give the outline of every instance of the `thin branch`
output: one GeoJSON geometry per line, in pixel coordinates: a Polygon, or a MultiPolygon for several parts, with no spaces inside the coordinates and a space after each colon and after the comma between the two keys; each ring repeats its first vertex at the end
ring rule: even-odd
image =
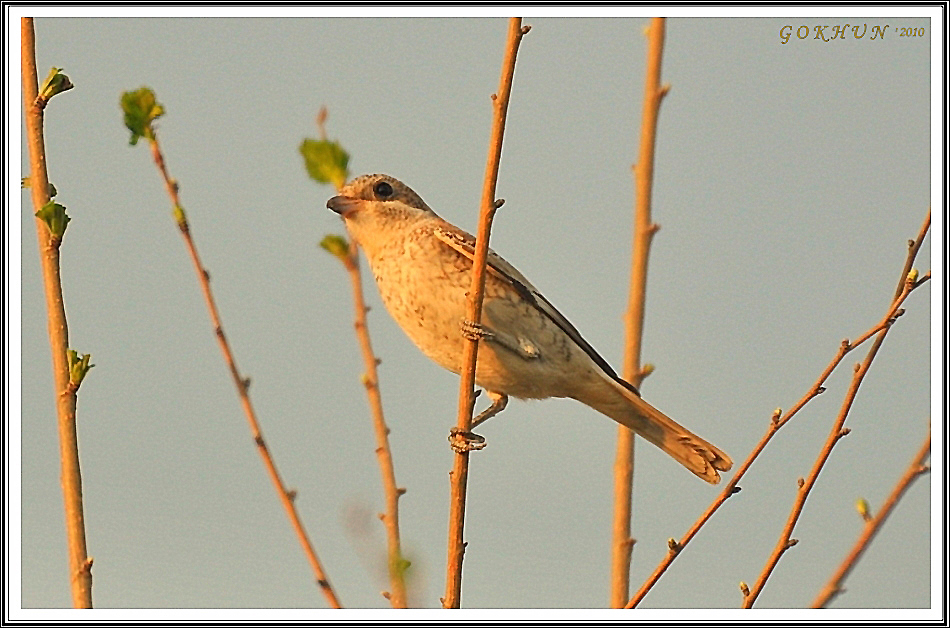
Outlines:
{"type": "Polygon", "coordinates": [[[353,292],[355,311],[355,329],[360,345],[366,370],[363,379],[372,413],[377,445],[376,452],[380,468],[386,500],[386,514],[379,514],[387,531],[388,547],[387,552],[391,591],[384,594],[394,608],[407,608],[407,597],[405,577],[406,563],[402,555],[399,526],[398,499],[406,490],[397,486],[392,455],[388,439],[389,429],[385,422],[378,382],[377,366],[379,362],[373,351],[367,326],[366,317],[367,308],[363,295],[359,264],[359,251],[355,242],[351,242],[346,253],[339,256],[350,277],[353,292]]]}
{"type": "MultiPolygon", "coordinates": [[[[660,84],[660,70],[665,34],[665,18],[653,18],[647,32],[648,48],[639,158],[634,170],[637,191],[628,307],[625,316],[625,354],[623,375],[626,380],[639,388],[646,373],[641,366],[642,339],[645,314],[646,288],[649,253],[653,237],[659,228],[652,220],[651,208],[655,143],[657,122],[660,105],[669,88],[660,84]]],[[[628,600],[631,558],[634,540],[631,536],[632,496],[635,432],[625,427],[619,426],[614,471],[614,511],[612,532],[611,591],[611,608],[622,608],[628,600]]]]}
{"type": "MultiPolygon", "coordinates": [[[[801,399],[797,401],[789,411],[783,415],[781,409],[777,409],[773,414],[765,433],[717,497],[657,566],[653,572],[627,604],[625,608],[635,608],[656,583],[686,546],[729,497],[740,491],[739,483],[753,463],[780,428],[786,424],[810,401],[825,391],[824,384],[846,355],[882,330],[890,326],[895,318],[901,314],[900,306],[909,294],[902,294],[890,305],[887,313],[883,319],[853,342],[846,339],[842,341],[836,354],[818,378],[801,399]]],[[[911,268],[917,252],[930,224],[929,210],[915,246],[910,246],[904,268],[911,268]]],[[[911,286],[912,291],[929,279],[929,271],[911,286]]],[[[905,276],[904,287],[908,284],[905,276]]]]}
{"type": "Polygon", "coordinates": [[[924,464],[930,453],[931,445],[930,431],[928,430],[927,438],[907,469],[896,485],[876,516],[867,518],[864,529],[849,553],[812,603],[811,608],[824,608],[832,600],[845,590],[841,586],[861,557],[895,506],[914,481],[923,474],[929,472],[930,468],[924,464]]]}
{"type": "MultiPolygon", "coordinates": [[[[467,301],[467,320],[479,323],[481,315],[489,239],[492,220],[500,204],[495,197],[504,131],[518,47],[522,38],[531,27],[521,27],[521,18],[510,18],[505,55],[503,60],[499,90],[493,97],[493,121],[481,203],[481,209],[473,263],[472,284],[467,301]]],[[[450,477],[451,488],[446,587],[446,592],[442,602],[444,608],[460,608],[462,569],[465,546],[463,534],[468,471],[468,451],[461,451],[456,454],[450,477]]],[[[470,432],[474,400],[475,370],[477,358],[477,340],[470,340],[465,343],[462,361],[457,429],[464,433],[470,432]]]]}
{"type": "MultiPolygon", "coordinates": [[[[880,324],[871,346],[863,361],[855,366],[851,384],[842,404],[837,418],[814,464],[807,477],[799,481],[799,488],[787,521],[772,553],[766,563],[756,582],[743,597],[743,608],[752,607],[778,562],[787,550],[798,542],[791,536],[803,509],[805,502],[832,450],[839,440],[850,432],[844,425],[860,386],[891,326],[901,313],[900,306],[910,293],[929,279],[929,271],[919,282],[908,275],[904,281],[901,293],[894,299],[888,312],[880,324]]],[[[908,257],[915,256],[919,246],[910,248],[908,257]]],[[[924,224],[929,226],[929,211],[924,224]]],[[[927,229],[922,229],[921,233],[925,234],[927,229]]]]}
{"type": "MultiPolygon", "coordinates": [[[[61,482],[63,492],[72,600],[74,608],[92,608],[92,560],[87,554],[82,496],[82,485],[76,422],[77,384],[71,384],[68,360],[68,332],[60,274],[60,237],[54,236],[45,222],[37,216],[36,223],[46,302],[58,422],[61,465],[61,482]]],[[[35,36],[32,18],[21,18],[21,66],[25,121],[30,159],[30,185],[34,208],[37,212],[49,202],[50,198],[43,129],[43,108],[46,104],[37,99],[39,89],[35,58],[35,36]]]]}
{"type": "Polygon", "coordinates": [[[254,442],[294,530],[314,572],[316,581],[331,607],[340,608],[340,603],[326,575],[300,519],[295,505],[296,491],[288,490],[282,480],[265,442],[248,392],[250,380],[241,375],[224,332],[210,286],[210,275],[201,262],[190,232],[190,227],[179,199],[177,182],[169,176],[157,137],[154,133],[149,142],[153,158],[161,174],[167,191],[173,205],[175,218],[194,266],[209,313],[216,338],[230,372],[249,425],[254,442]]]}

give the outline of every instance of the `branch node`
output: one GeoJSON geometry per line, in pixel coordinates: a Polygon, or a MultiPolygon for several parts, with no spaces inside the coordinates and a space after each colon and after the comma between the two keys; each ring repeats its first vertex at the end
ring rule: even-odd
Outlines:
{"type": "Polygon", "coordinates": [[[406,494],[407,490],[406,488],[400,487],[401,488],[397,488],[397,497],[406,494]]]}
{"type": "Polygon", "coordinates": [[[385,599],[389,600],[391,599],[391,595],[390,592],[386,591],[382,591],[381,594],[385,599]]]}
{"type": "Polygon", "coordinates": [[[679,544],[675,539],[671,537],[667,542],[669,549],[671,553],[677,553],[681,550],[681,546],[679,544]]]}
{"type": "Polygon", "coordinates": [[[531,25],[524,25],[521,29],[521,34],[522,36],[527,34],[531,29],[531,25]]]}
{"type": "Polygon", "coordinates": [[[798,544],[799,540],[793,538],[788,540],[785,546],[786,550],[791,548],[798,544]]]}
{"type": "Polygon", "coordinates": [[[290,489],[286,491],[286,494],[288,498],[291,502],[295,501],[297,497],[297,490],[295,489],[290,489]]]}
{"type": "Polygon", "coordinates": [[[263,438],[261,435],[257,435],[254,437],[254,441],[257,446],[261,448],[266,448],[266,446],[263,438]]]}
{"type": "Polygon", "coordinates": [[[505,199],[496,199],[493,206],[495,210],[496,210],[503,206],[505,202],[505,199]]]}
{"type": "Polygon", "coordinates": [[[738,485],[731,487],[730,495],[733,495],[739,493],[742,489],[738,485]]]}
{"type": "Polygon", "coordinates": [[[838,434],[837,438],[841,438],[848,435],[851,431],[851,429],[846,427],[840,430],[838,434]]]}
{"type": "Polygon", "coordinates": [[[739,586],[739,588],[741,592],[744,597],[748,597],[750,594],[750,590],[746,582],[742,581],[740,581],[739,586]]]}
{"type": "Polygon", "coordinates": [[[797,480],[797,485],[799,489],[803,488],[805,483],[805,481],[803,477],[799,477],[797,480]]]}
{"type": "Polygon", "coordinates": [[[782,414],[782,407],[777,407],[771,416],[771,420],[772,424],[776,424],[780,421],[782,414]]]}
{"type": "Polygon", "coordinates": [[[823,386],[819,386],[814,389],[814,395],[816,396],[821,394],[825,392],[826,388],[823,386]]]}

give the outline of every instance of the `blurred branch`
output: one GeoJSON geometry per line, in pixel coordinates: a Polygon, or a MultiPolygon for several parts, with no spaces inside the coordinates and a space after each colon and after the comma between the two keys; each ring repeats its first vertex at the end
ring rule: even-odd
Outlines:
{"type": "MultiPolygon", "coordinates": [[[[653,18],[646,31],[648,49],[639,156],[638,163],[633,167],[636,183],[636,203],[629,298],[625,321],[625,355],[623,373],[625,379],[639,389],[642,381],[648,372],[641,367],[642,341],[645,311],[647,273],[650,245],[660,226],[652,222],[651,206],[657,121],[661,101],[669,90],[669,85],[660,85],[660,71],[665,34],[665,18],[653,18]]],[[[622,608],[629,598],[629,577],[632,549],[635,542],[631,535],[632,489],[633,476],[635,432],[625,427],[619,426],[614,471],[614,512],[612,532],[611,607],[622,608]]]]}
{"type": "Polygon", "coordinates": [[[295,506],[296,492],[286,488],[265,442],[249,395],[250,379],[241,375],[222,326],[210,285],[210,275],[201,262],[190,231],[190,227],[178,195],[179,187],[177,181],[170,178],[152,121],[164,113],[164,109],[155,100],[154,95],[147,87],[135,92],[128,92],[123,96],[122,105],[126,113],[126,123],[132,132],[132,144],[140,138],[148,139],[152,156],[161,175],[173,207],[173,214],[194,266],[220,349],[230,372],[249,425],[255,445],[314,573],[316,581],[331,607],[340,609],[340,603],[328,579],[312,545],[295,506]],[[148,103],[144,108],[137,108],[135,104],[148,103]]]}
{"type": "Polygon", "coordinates": [[[385,422],[378,380],[377,367],[380,362],[373,351],[367,326],[366,314],[369,309],[365,302],[362,290],[358,247],[354,241],[346,242],[341,236],[328,236],[320,243],[322,247],[337,257],[342,262],[350,277],[354,299],[355,317],[354,325],[362,353],[366,370],[363,376],[363,383],[367,393],[374,424],[377,446],[376,450],[386,499],[386,513],[379,515],[387,531],[388,549],[387,554],[391,591],[384,594],[394,608],[407,608],[406,571],[409,565],[402,552],[400,538],[398,504],[399,498],[406,490],[398,487],[395,476],[393,459],[388,437],[390,431],[385,422]]]}
{"type": "MultiPolygon", "coordinates": [[[[521,40],[531,26],[521,27],[521,18],[510,18],[505,55],[503,60],[499,90],[493,97],[493,121],[481,203],[481,208],[472,271],[472,285],[467,301],[466,320],[480,323],[482,306],[488,248],[491,225],[495,211],[502,205],[495,196],[502,144],[517,52],[521,40]]],[[[451,491],[447,559],[446,593],[442,601],[444,608],[460,608],[462,571],[465,546],[463,534],[468,471],[468,451],[457,451],[450,477],[451,491]]],[[[457,430],[464,434],[470,432],[475,397],[474,391],[478,344],[476,339],[466,341],[461,363],[461,374],[457,430]]]]}
{"type": "Polygon", "coordinates": [[[915,480],[923,474],[929,472],[930,468],[924,464],[931,450],[931,438],[929,429],[924,443],[876,516],[865,515],[866,521],[864,529],[849,553],[812,603],[811,608],[824,608],[832,600],[844,591],[842,584],[853,569],[894,507],[915,480]]]}
{"type": "Polygon", "coordinates": [[[77,390],[88,367],[88,355],[78,361],[78,366],[72,378],[70,354],[60,271],[60,246],[69,218],[62,206],[51,202],[43,130],[45,106],[52,96],[73,86],[55,67],[40,94],[35,57],[35,32],[32,18],[21,18],[21,67],[26,135],[30,159],[30,186],[34,210],[46,302],[60,445],[61,481],[63,492],[72,600],[74,608],[92,608],[92,560],[87,554],[82,495],[82,484],[76,422],[77,390]]]}
{"type": "MultiPolygon", "coordinates": [[[[846,339],[842,341],[836,354],[804,396],[796,402],[784,416],[780,408],[773,413],[766,432],[717,497],[678,542],[673,547],[627,604],[626,608],[636,607],[685,547],[728,498],[741,490],[738,484],[756,459],[778,431],[785,425],[810,401],[825,391],[824,384],[846,355],[876,334],[889,327],[903,311],[898,308],[907,295],[904,290],[910,283],[906,280],[912,275],[908,273],[902,281],[902,291],[888,309],[888,315],[853,342],[846,339]]],[[[923,227],[916,240],[911,242],[904,268],[911,268],[917,252],[930,224],[930,212],[928,211],[923,227]]],[[[911,291],[929,279],[929,272],[925,277],[915,280],[911,286],[911,291]]]]}
{"type": "MultiPolygon", "coordinates": [[[[837,418],[808,476],[799,480],[799,488],[786,524],[772,553],[755,583],[750,589],[749,593],[743,596],[743,608],[751,608],[777,564],[786,551],[798,543],[791,536],[802,511],[806,500],[832,450],[839,440],[850,432],[844,425],[860,386],[890,328],[903,311],[900,307],[913,290],[929,280],[930,276],[929,272],[918,280],[917,271],[911,270],[904,278],[902,289],[892,302],[887,314],[878,325],[872,345],[862,362],[855,365],[851,384],[843,402],[837,418]]],[[[920,244],[912,241],[904,267],[912,266],[920,244]]],[[[930,215],[929,210],[920,233],[919,242],[923,239],[929,229],[930,215]]]]}

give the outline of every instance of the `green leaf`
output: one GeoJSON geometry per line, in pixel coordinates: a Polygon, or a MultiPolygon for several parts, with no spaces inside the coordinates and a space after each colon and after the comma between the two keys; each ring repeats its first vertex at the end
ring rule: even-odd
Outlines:
{"type": "Polygon", "coordinates": [[[339,143],[334,141],[306,139],[300,145],[299,150],[304,159],[306,168],[311,178],[321,183],[329,183],[339,188],[344,184],[348,177],[348,167],[349,156],[339,143]]]}
{"type": "Polygon", "coordinates": [[[53,96],[73,88],[74,86],[66,75],[61,73],[62,68],[53,67],[40,88],[38,98],[45,102],[49,101],[53,96]]]}
{"type": "Polygon", "coordinates": [[[349,244],[345,238],[341,236],[333,234],[327,234],[321,241],[319,246],[331,254],[342,260],[349,255],[349,244]]]}
{"type": "Polygon", "coordinates": [[[53,236],[58,239],[62,239],[70,218],[67,214],[64,206],[50,200],[39,210],[34,215],[44,221],[53,236]]]}
{"type": "Polygon", "coordinates": [[[130,145],[135,145],[140,138],[151,140],[155,137],[152,122],[165,113],[164,107],[157,101],[154,93],[149,87],[143,87],[137,90],[125,92],[121,98],[121,107],[124,113],[124,123],[131,133],[130,145]]]}
{"type": "Polygon", "coordinates": [[[91,368],[96,365],[89,363],[92,354],[85,354],[81,356],[73,349],[67,349],[67,359],[70,376],[70,382],[77,387],[81,384],[85,376],[91,368]]]}

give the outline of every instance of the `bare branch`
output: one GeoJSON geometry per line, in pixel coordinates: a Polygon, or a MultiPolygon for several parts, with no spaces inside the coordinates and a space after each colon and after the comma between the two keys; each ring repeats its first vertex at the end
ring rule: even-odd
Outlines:
{"type": "MultiPolygon", "coordinates": [[[[891,325],[899,314],[900,306],[911,292],[929,279],[929,272],[909,286],[909,290],[903,289],[909,285],[905,279],[902,283],[902,291],[889,306],[888,311],[881,321],[863,334],[853,343],[846,339],[840,344],[837,352],[828,365],[801,399],[785,414],[780,408],[775,411],[770,419],[766,432],[716,498],[678,542],[680,549],[684,548],[730,496],[740,491],[739,483],[753,463],[778,430],[786,424],[810,401],[825,391],[824,384],[846,355],[872,337],[891,325]]],[[[637,606],[681,552],[671,552],[661,561],[653,572],[627,604],[625,608],[633,608],[637,606]]],[[[911,242],[904,268],[911,268],[917,252],[930,224],[929,210],[923,227],[916,240],[911,242]]]]}
{"type": "Polygon", "coordinates": [[[864,529],[849,553],[812,603],[811,608],[823,608],[843,591],[842,585],[861,557],[895,506],[916,479],[925,473],[929,472],[929,467],[924,464],[930,454],[931,442],[930,430],[924,443],[882,506],[880,511],[873,517],[866,513],[862,515],[866,522],[864,529]]]}
{"type": "MultiPolygon", "coordinates": [[[[472,285],[467,302],[467,320],[478,323],[481,317],[486,265],[491,224],[498,205],[495,195],[505,125],[517,53],[520,42],[530,27],[522,27],[520,18],[511,18],[502,68],[499,91],[492,97],[493,109],[493,121],[481,203],[481,209],[473,263],[472,285]]],[[[460,608],[462,568],[465,546],[463,533],[468,471],[468,451],[458,451],[450,476],[451,488],[446,591],[442,602],[444,608],[460,608]]],[[[464,433],[470,432],[474,400],[475,369],[477,358],[477,340],[469,340],[465,345],[462,362],[457,429],[464,433]]]]}
{"type": "MultiPolygon", "coordinates": [[[[639,388],[647,371],[641,367],[641,354],[645,309],[647,273],[650,247],[658,226],[652,222],[651,206],[657,121],[660,105],[669,87],[660,85],[660,70],[665,34],[665,18],[653,18],[647,31],[648,44],[647,65],[638,163],[634,168],[636,184],[636,204],[628,307],[625,316],[625,353],[623,375],[626,380],[639,388]]],[[[611,588],[611,608],[622,608],[629,598],[629,574],[634,541],[631,536],[632,489],[633,477],[635,432],[625,427],[619,426],[614,471],[614,509],[612,535],[611,588]]]]}
{"type": "Polygon", "coordinates": [[[265,442],[248,391],[249,380],[240,374],[233,354],[224,332],[210,285],[210,275],[201,263],[184,210],[179,200],[179,185],[169,175],[156,135],[153,131],[149,140],[152,156],[161,174],[168,194],[172,203],[175,218],[194,266],[219,346],[231,375],[250,428],[253,441],[276,490],[283,506],[314,573],[316,581],[331,607],[340,608],[340,603],[318,558],[297,511],[295,504],[296,492],[287,489],[265,442]]]}

